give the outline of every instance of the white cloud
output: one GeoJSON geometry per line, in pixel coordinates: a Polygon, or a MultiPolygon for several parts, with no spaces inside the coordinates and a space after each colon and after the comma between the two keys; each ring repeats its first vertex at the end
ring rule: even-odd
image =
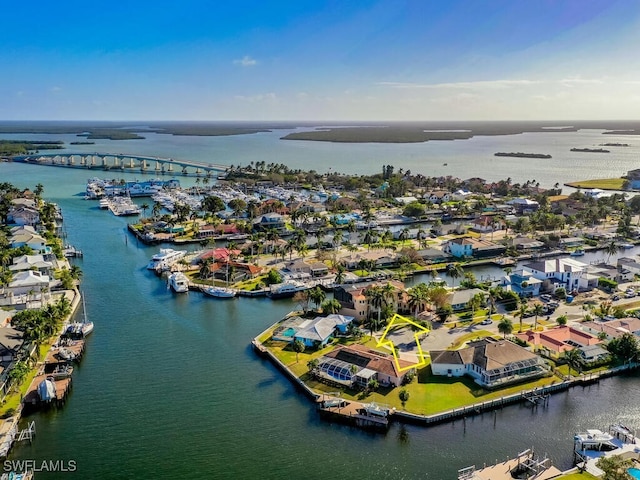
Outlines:
{"type": "Polygon", "coordinates": [[[50,88],[50,91],[54,93],[58,93],[58,92],[62,91],[62,88],[58,86],[54,86],[50,88]]]}
{"type": "Polygon", "coordinates": [[[240,59],[235,59],[233,62],[234,65],[238,65],[243,67],[247,67],[254,66],[258,63],[256,60],[251,57],[247,55],[246,55],[240,59]]]}

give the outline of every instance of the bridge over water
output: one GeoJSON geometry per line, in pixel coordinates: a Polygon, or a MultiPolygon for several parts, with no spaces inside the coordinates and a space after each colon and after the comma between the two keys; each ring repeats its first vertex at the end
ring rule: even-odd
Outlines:
{"type": "Polygon", "coordinates": [[[136,172],[190,176],[209,176],[213,173],[219,173],[226,172],[230,166],[169,158],[118,153],[54,153],[12,156],[12,161],[43,165],[90,169],[113,170],[127,172],[136,172]]]}

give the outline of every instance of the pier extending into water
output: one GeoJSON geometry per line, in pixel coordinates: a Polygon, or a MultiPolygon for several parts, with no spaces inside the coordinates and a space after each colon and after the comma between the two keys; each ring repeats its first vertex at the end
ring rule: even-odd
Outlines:
{"type": "Polygon", "coordinates": [[[225,165],[151,156],[146,156],[134,154],[114,153],[68,153],[55,153],[12,156],[10,161],[42,165],[89,169],[122,171],[123,172],[178,175],[187,176],[209,176],[226,172],[230,166],[225,165]]]}

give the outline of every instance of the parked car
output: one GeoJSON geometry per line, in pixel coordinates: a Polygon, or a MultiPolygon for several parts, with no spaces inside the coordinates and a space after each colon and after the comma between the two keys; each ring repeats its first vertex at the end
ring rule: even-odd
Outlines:
{"type": "Polygon", "coordinates": [[[542,294],[541,296],[540,294],[540,299],[545,302],[547,302],[551,300],[551,295],[547,294],[542,294]]]}
{"type": "Polygon", "coordinates": [[[493,323],[494,322],[490,319],[488,318],[484,320],[481,323],[481,325],[488,325],[493,323]]]}
{"type": "Polygon", "coordinates": [[[620,295],[616,294],[611,297],[611,298],[612,301],[616,301],[620,299],[620,295]]]}
{"type": "Polygon", "coordinates": [[[624,297],[627,298],[632,298],[636,296],[636,293],[634,292],[629,292],[625,293],[624,297]]]}

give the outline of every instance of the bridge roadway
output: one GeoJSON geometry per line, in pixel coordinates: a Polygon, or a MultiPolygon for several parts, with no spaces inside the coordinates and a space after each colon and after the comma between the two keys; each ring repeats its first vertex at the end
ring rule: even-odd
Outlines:
{"type": "Polygon", "coordinates": [[[178,175],[208,175],[212,172],[221,173],[227,171],[230,166],[169,158],[118,153],[71,153],[65,152],[15,156],[11,157],[12,161],[35,164],[76,168],[145,172],[150,173],[178,175]]]}

